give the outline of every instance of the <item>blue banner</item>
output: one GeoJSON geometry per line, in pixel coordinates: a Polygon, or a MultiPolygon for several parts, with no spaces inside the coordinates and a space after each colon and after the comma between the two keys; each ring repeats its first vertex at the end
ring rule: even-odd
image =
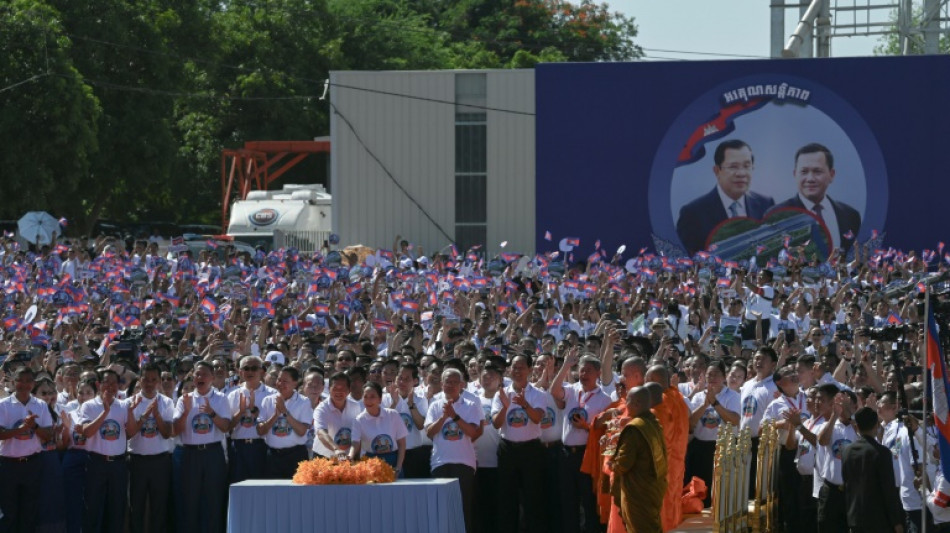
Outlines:
{"type": "Polygon", "coordinates": [[[948,235],[936,214],[945,212],[950,185],[944,177],[950,166],[950,56],[657,63],[543,64],[536,68],[537,150],[537,250],[544,251],[567,235],[581,240],[574,256],[587,257],[598,239],[610,253],[622,244],[633,251],[649,246],[674,257],[708,250],[728,260],[773,257],[786,247],[804,246],[807,254],[825,258],[835,247],[850,255],[856,243],[912,249],[934,248],[948,235]],[[546,230],[553,234],[553,243],[544,238],[546,230]]]}

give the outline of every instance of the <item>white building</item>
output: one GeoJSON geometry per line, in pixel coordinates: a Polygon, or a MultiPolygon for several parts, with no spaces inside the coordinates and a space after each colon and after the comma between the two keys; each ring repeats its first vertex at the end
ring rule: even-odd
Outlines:
{"type": "Polygon", "coordinates": [[[470,71],[337,71],[330,74],[332,226],[344,244],[362,244],[375,248],[391,248],[396,235],[424,247],[426,256],[455,242],[461,251],[480,243],[493,255],[501,251],[500,242],[507,241],[506,251],[535,253],[535,87],[533,70],[474,70],[470,71]]]}

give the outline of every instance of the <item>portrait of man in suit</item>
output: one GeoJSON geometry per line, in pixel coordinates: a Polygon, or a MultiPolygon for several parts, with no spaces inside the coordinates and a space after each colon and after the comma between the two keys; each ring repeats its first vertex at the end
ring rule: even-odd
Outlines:
{"type": "Polygon", "coordinates": [[[834,248],[842,248],[846,253],[857,236],[861,225],[861,216],[855,208],[843,202],[832,199],[826,192],[835,179],[834,156],[828,148],[818,143],[810,143],[798,149],[795,156],[794,176],[796,180],[798,191],[797,195],[777,205],[773,209],[793,207],[807,210],[818,218],[828,229],[834,248]]]}
{"type": "Polygon", "coordinates": [[[708,193],[683,206],[676,224],[676,229],[680,239],[689,255],[705,249],[708,236],[718,224],[730,218],[745,217],[760,219],[774,204],[773,198],[750,191],[754,168],[754,156],[751,148],[745,141],[734,139],[721,142],[715,149],[713,171],[717,180],[716,186],[708,193]]]}

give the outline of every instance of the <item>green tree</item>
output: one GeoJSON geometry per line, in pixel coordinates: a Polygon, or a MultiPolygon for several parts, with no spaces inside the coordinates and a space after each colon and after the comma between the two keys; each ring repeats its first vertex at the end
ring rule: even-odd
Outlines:
{"type": "MultiPolygon", "coordinates": [[[[891,18],[894,24],[890,33],[882,35],[874,49],[874,55],[903,55],[903,51],[897,23],[897,15],[895,11],[891,18]]],[[[909,55],[920,55],[924,54],[924,44],[923,37],[919,34],[913,36],[910,40],[909,55]]],[[[950,38],[945,33],[938,38],[938,53],[945,54],[950,53],[950,38]]],[[[923,17],[922,8],[920,8],[914,13],[912,25],[919,28],[923,17]]]]}
{"type": "Polygon", "coordinates": [[[432,13],[434,25],[450,32],[454,41],[474,40],[484,44],[487,50],[494,52],[505,65],[516,66],[512,61],[519,52],[566,61],[616,61],[631,60],[641,56],[643,51],[632,41],[638,32],[633,19],[611,11],[608,4],[583,0],[579,3],[553,0],[464,0],[449,3],[432,0],[425,7],[432,13]],[[551,55],[555,49],[560,55],[551,55]]]}
{"type": "Polygon", "coordinates": [[[60,14],[39,0],[13,0],[0,10],[0,140],[0,172],[3,176],[4,194],[0,196],[0,217],[15,218],[28,210],[45,210],[71,219],[81,216],[82,208],[74,199],[82,192],[91,162],[97,151],[97,123],[101,110],[90,88],[84,84],[70,57],[70,42],[57,22],[60,14]]]}

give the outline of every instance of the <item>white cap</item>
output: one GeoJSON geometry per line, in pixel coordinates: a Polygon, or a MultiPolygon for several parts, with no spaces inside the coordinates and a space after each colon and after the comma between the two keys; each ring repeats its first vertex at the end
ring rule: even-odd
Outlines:
{"type": "Polygon", "coordinates": [[[286,359],[283,353],[277,350],[268,352],[264,359],[264,362],[271,363],[275,363],[280,365],[284,365],[286,363],[286,359]]]}

